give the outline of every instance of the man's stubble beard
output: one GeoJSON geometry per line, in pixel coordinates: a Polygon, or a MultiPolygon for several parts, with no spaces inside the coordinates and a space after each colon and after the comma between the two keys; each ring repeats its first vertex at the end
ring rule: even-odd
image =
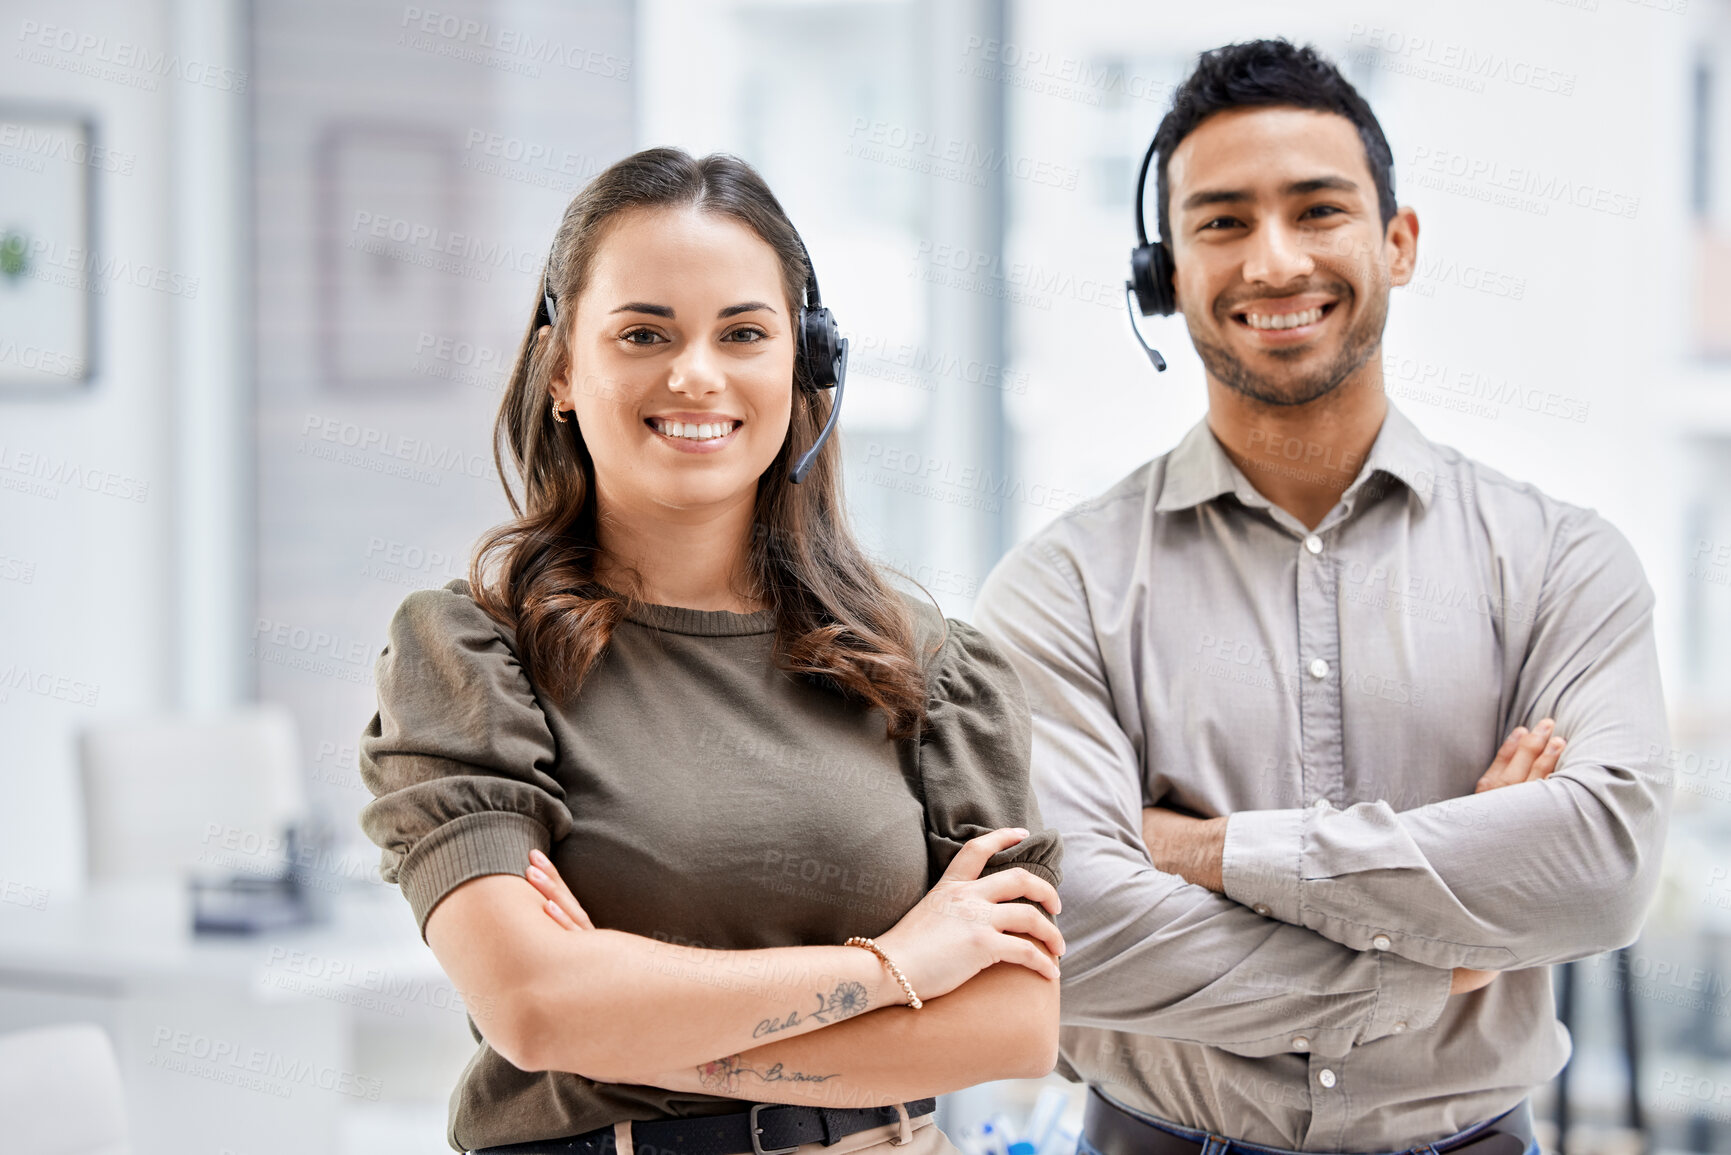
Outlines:
{"type": "MultiPolygon", "coordinates": [[[[1374,306],[1349,330],[1338,354],[1330,363],[1314,374],[1293,383],[1284,390],[1267,378],[1255,372],[1223,345],[1216,345],[1199,337],[1193,326],[1189,326],[1193,343],[1208,373],[1232,390],[1255,401],[1269,406],[1288,407],[1303,405],[1329,394],[1367,362],[1379,347],[1386,321],[1389,293],[1385,286],[1375,297],[1374,306]]],[[[1274,350],[1272,356],[1301,355],[1308,350],[1274,350]]],[[[1223,324],[1236,325],[1236,321],[1228,317],[1223,324]]]]}

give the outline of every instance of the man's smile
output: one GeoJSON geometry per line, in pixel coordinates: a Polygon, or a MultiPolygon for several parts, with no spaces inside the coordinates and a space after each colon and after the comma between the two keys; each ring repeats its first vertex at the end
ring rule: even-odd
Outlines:
{"type": "Polygon", "coordinates": [[[1339,299],[1314,295],[1257,301],[1236,307],[1229,314],[1236,326],[1253,334],[1260,345],[1290,345],[1304,341],[1318,333],[1325,322],[1336,310],[1339,299]]]}

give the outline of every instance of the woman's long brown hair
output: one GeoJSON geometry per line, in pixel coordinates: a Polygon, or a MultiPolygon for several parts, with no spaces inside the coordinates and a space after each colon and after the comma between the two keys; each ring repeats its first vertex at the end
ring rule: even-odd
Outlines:
{"type": "MultiPolygon", "coordinates": [[[[595,467],[575,419],[555,424],[551,414],[551,382],[567,369],[567,344],[536,317],[524,334],[495,424],[494,456],[514,517],[482,537],[470,565],[470,586],[479,606],[515,632],[519,657],[536,689],[558,701],[569,700],[602,657],[616,625],[636,607],[637,591],[613,591],[595,581],[598,546],[595,467]],[[507,477],[506,454],[524,488],[521,502],[507,477]]],[[[793,401],[789,432],[776,458],[758,482],[747,564],[752,578],[774,611],[776,664],[864,705],[883,709],[889,738],[917,737],[924,723],[927,692],[909,610],[857,544],[846,522],[840,489],[839,447],[832,437],[800,485],[788,481],[790,462],[815,440],[831,410],[832,396],[790,379],[793,401]]],[[[754,231],[777,253],[792,317],[803,299],[808,264],[797,233],[763,179],[744,161],[722,153],[695,159],[680,149],[654,148],[627,157],[597,175],[570,203],[557,230],[547,269],[561,329],[567,333],[605,227],[619,213],[636,209],[689,207],[734,218],[754,231]]]]}

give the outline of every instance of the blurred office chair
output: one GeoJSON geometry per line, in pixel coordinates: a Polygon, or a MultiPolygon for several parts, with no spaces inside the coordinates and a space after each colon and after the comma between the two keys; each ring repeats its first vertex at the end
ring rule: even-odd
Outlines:
{"type": "Polygon", "coordinates": [[[39,1155],[130,1155],[123,1087],[114,1049],[106,1033],[96,1024],[78,1023],[36,1028],[0,1035],[0,1120],[4,1120],[4,1149],[39,1155]]]}
{"type": "Polygon", "coordinates": [[[89,877],[92,882],[170,877],[178,884],[188,875],[267,874],[287,863],[285,829],[305,818],[308,808],[294,723],[286,708],[260,704],[213,716],[167,716],[88,728],[80,737],[80,765],[89,877]]]}

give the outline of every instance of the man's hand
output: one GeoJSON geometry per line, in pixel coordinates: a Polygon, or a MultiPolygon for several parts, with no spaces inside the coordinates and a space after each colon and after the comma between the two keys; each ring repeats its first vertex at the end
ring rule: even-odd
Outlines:
{"type": "Polygon", "coordinates": [[[1156,869],[1181,876],[1187,881],[1219,893],[1224,893],[1222,874],[1223,855],[1227,817],[1205,819],[1191,817],[1163,807],[1144,807],[1142,826],[1146,848],[1156,869]]]}
{"type": "Polygon", "coordinates": [[[1491,766],[1477,782],[1474,793],[1480,793],[1501,787],[1545,778],[1555,769],[1566,744],[1562,737],[1553,737],[1554,720],[1546,717],[1529,732],[1525,727],[1517,727],[1508,737],[1498,751],[1491,766]]]}
{"type": "Polygon", "coordinates": [[[1501,972],[1458,967],[1453,969],[1449,996],[1474,991],[1490,984],[1501,972]]]}
{"type": "MultiPolygon", "coordinates": [[[[1555,769],[1566,743],[1561,737],[1553,737],[1554,720],[1546,717],[1530,731],[1523,727],[1517,727],[1498,750],[1491,765],[1475,786],[1475,794],[1514,784],[1543,779],[1555,769]]],[[[1478,990],[1493,981],[1500,972],[1467,968],[1454,968],[1449,995],[1478,990]]]]}

